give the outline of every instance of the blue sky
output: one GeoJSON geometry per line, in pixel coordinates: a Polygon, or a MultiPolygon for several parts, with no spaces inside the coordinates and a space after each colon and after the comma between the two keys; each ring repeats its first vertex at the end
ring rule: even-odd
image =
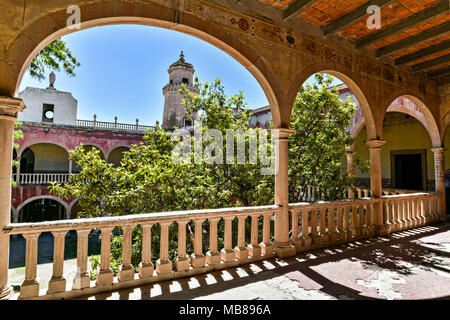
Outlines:
{"type": "MultiPolygon", "coordinates": [[[[118,116],[119,122],[132,123],[139,117],[140,124],[152,125],[157,121],[162,119],[164,100],[162,89],[168,82],[168,66],[179,58],[180,50],[184,51],[186,60],[194,65],[197,74],[202,81],[212,81],[221,78],[229,96],[242,90],[251,109],[267,106],[268,102],[260,85],[248,70],[226,53],[204,41],[182,33],[155,27],[132,25],[116,25],[99,27],[78,31],[63,37],[74,55],[82,65],[75,70],[77,77],[70,77],[62,72],[56,74],[55,89],[71,92],[78,101],[78,119],[92,119],[95,112],[99,121],[114,121],[114,116],[118,116]]],[[[21,82],[20,91],[28,86],[46,88],[49,80],[40,81],[31,78],[27,72],[21,82]]]]}

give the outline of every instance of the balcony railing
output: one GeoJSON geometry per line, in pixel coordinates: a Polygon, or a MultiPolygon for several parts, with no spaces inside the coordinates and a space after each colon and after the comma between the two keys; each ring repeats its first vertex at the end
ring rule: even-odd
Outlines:
{"type": "Polygon", "coordinates": [[[20,173],[17,178],[17,174],[13,174],[12,177],[19,185],[47,185],[51,183],[51,182],[66,183],[69,181],[70,175],[69,173],[20,173]]]}
{"type": "MultiPolygon", "coordinates": [[[[26,256],[25,279],[20,289],[20,299],[44,299],[69,298],[142,285],[155,282],[189,276],[275,257],[274,247],[271,243],[273,216],[282,210],[277,206],[254,207],[188,211],[71,220],[34,223],[11,224],[3,229],[4,233],[11,235],[21,234],[26,240],[26,256]],[[37,256],[39,235],[44,232],[51,232],[54,237],[53,273],[47,291],[39,290],[41,284],[37,281],[37,256]],[[77,264],[76,275],[73,283],[67,283],[63,276],[65,234],[71,230],[77,231],[77,264]],[[90,281],[88,270],[88,236],[92,229],[101,230],[101,258],[96,283],[90,281]],[[123,227],[123,243],[122,264],[116,278],[110,268],[111,232],[116,227],[123,227]],[[132,230],[139,225],[143,228],[142,259],[137,274],[131,264],[132,230]],[[169,257],[169,227],[175,223],[178,227],[177,256],[172,262],[169,257]],[[190,258],[186,258],[186,223],[194,222],[193,253],[190,258]],[[156,231],[160,241],[160,250],[155,267],[152,262],[152,231],[156,231]],[[237,218],[237,247],[232,247],[233,222],[237,218]],[[219,245],[218,224],[224,224],[223,245],[219,245]],[[250,233],[246,235],[245,223],[248,217],[252,223],[250,233]],[[203,234],[209,234],[208,239],[204,241],[203,234]],[[209,228],[204,225],[205,221],[209,221],[209,228]],[[151,229],[156,223],[160,228],[151,229]],[[258,235],[262,234],[262,242],[258,235]]],[[[325,202],[291,204],[289,207],[291,220],[291,241],[298,252],[374,236],[374,215],[379,205],[383,205],[384,223],[391,231],[420,226],[440,219],[439,210],[440,193],[418,193],[405,195],[383,196],[382,201],[370,198],[325,202]]]]}
{"type": "Polygon", "coordinates": [[[138,122],[135,124],[129,124],[113,122],[108,122],[85,120],[77,120],[77,125],[83,127],[94,128],[107,129],[111,129],[127,131],[144,131],[155,128],[152,126],[139,125],[138,122]]]}
{"type": "MultiPolygon", "coordinates": [[[[66,183],[69,181],[70,175],[69,173],[20,173],[17,182],[21,185],[44,185],[52,183],[50,182],[66,183]]],[[[17,174],[13,174],[13,179],[17,179],[17,174]]]]}

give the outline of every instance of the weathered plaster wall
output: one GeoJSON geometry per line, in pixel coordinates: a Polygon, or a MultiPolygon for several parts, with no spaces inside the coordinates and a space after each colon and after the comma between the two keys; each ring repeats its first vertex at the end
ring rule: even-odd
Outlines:
{"type": "Polygon", "coordinates": [[[25,110],[18,115],[18,119],[22,121],[42,122],[43,118],[43,104],[50,104],[54,105],[54,116],[53,123],[57,124],[76,125],[77,115],[77,101],[70,92],[63,92],[55,90],[27,87],[25,90],[19,93],[19,97],[24,100],[26,106],[25,110]]]}

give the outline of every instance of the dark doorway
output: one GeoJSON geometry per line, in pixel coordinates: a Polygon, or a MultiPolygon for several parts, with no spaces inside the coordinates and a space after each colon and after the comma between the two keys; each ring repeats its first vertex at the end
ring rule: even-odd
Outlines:
{"type": "Polygon", "coordinates": [[[425,154],[422,152],[394,152],[391,156],[391,163],[393,167],[392,178],[393,185],[396,189],[419,190],[426,190],[426,176],[425,154]]]}
{"type": "Polygon", "coordinates": [[[65,209],[59,202],[49,199],[38,199],[27,204],[21,209],[20,214],[20,222],[33,222],[52,221],[57,220],[64,219],[65,215],[65,209]]]}

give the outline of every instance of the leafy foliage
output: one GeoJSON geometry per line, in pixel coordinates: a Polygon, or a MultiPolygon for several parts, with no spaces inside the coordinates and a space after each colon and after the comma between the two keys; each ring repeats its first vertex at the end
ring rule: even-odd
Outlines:
{"type": "Polygon", "coordinates": [[[77,60],[72,54],[70,50],[62,39],[58,38],[43,49],[40,52],[32,61],[28,67],[31,77],[36,78],[41,81],[41,80],[45,79],[45,73],[47,68],[51,70],[60,71],[61,69],[70,76],[75,76],[74,68],[81,66],[77,60]]]}
{"type": "MultiPolygon", "coordinates": [[[[329,75],[316,74],[316,82],[312,84],[306,83],[298,94],[293,108],[291,120],[291,128],[296,130],[295,134],[289,137],[289,162],[290,202],[299,200],[308,187],[312,188],[315,200],[333,200],[342,199],[345,192],[349,187],[353,187],[353,182],[343,166],[343,160],[349,147],[354,141],[348,130],[351,125],[351,121],[356,111],[356,107],[349,97],[344,101],[340,99],[336,88],[331,88],[333,77],[329,75]]],[[[357,160],[356,163],[362,171],[366,170],[367,164],[357,160]]]]}
{"type": "MultiPolygon", "coordinates": [[[[274,199],[274,175],[261,176],[262,163],[250,161],[250,135],[245,135],[245,161],[239,165],[237,152],[233,153],[233,163],[227,159],[227,144],[221,150],[215,149],[210,155],[219,162],[195,161],[195,153],[191,153],[187,162],[176,162],[172,156],[174,148],[182,141],[195,145],[194,136],[177,137],[158,127],[147,131],[141,143],[126,151],[118,167],[102,159],[98,150],[94,149],[88,152],[81,146],[71,151],[70,156],[82,171],[72,176],[69,184],[52,183],[51,192],[63,198],[78,198],[80,209],[79,217],[92,217],[209,208],[221,208],[237,206],[252,206],[273,204],[274,199]]],[[[352,140],[346,132],[356,108],[350,101],[343,102],[339,100],[337,92],[328,90],[332,80],[319,75],[316,84],[305,86],[298,96],[293,110],[291,126],[298,131],[290,139],[289,176],[291,180],[291,200],[295,200],[294,194],[308,186],[316,187],[320,190],[330,190],[323,199],[339,198],[352,183],[345,170],[341,172],[342,159],[352,140]]],[[[221,138],[225,138],[229,129],[247,131],[250,125],[250,113],[245,102],[242,92],[231,97],[227,96],[220,79],[203,83],[194,79],[199,92],[193,93],[184,87],[179,91],[183,94],[187,117],[194,119],[197,114],[202,125],[194,129],[204,137],[208,129],[216,129],[216,135],[202,139],[202,151],[211,146],[221,138]]],[[[121,261],[121,228],[114,233],[111,245],[111,266],[116,273],[121,261]]],[[[136,267],[140,260],[142,244],[142,231],[139,226],[133,232],[132,264],[136,267]]],[[[169,229],[169,256],[172,260],[177,254],[178,227],[174,222],[169,229]]],[[[152,234],[152,260],[154,264],[159,255],[159,224],[155,224],[152,234]]],[[[193,222],[187,224],[187,254],[193,253],[193,222]]],[[[218,244],[223,244],[224,225],[222,219],[218,225],[218,244]]],[[[233,244],[237,242],[236,225],[237,221],[233,221],[233,244]]],[[[204,222],[203,237],[208,239],[208,222],[204,222]]],[[[91,257],[91,264],[95,267],[99,262],[97,257],[91,257]]],[[[250,220],[246,224],[246,231],[250,233],[250,220]]],[[[235,136],[233,151],[239,141],[235,136]]],[[[268,154],[272,157],[269,138],[268,154]]],[[[259,136],[260,128],[254,131],[259,136]]],[[[95,272],[90,275],[95,278],[95,272]]]]}
{"type": "MultiPolygon", "coordinates": [[[[17,141],[22,139],[24,138],[23,131],[19,129],[22,124],[23,123],[19,121],[15,121],[14,125],[14,129],[13,140],[14,141],[13,148],[17,150],[19,147],[19,145],[17,141]]],[[[17,168],[19,165],[19,161],[18,161],[15,159],[13,159],[12,164],[12,168],[17,168]]],[[[16,187],[16,181],[14,180],[11,181],[13,187],[16,187]]]]}

